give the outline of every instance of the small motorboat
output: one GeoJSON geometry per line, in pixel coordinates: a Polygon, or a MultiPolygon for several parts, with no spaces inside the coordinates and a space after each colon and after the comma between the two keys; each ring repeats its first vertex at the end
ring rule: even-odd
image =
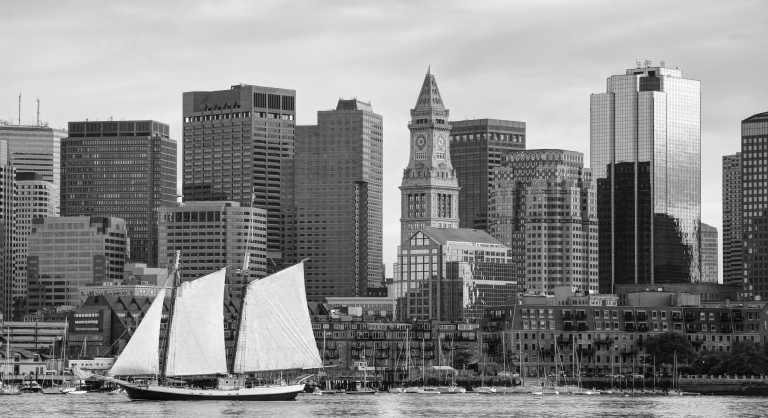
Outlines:
{"type": "Polygon", "coordinates": [[[441,392],[436,388],[429,387],[425,387],[417,392],[417,394],[422,395],[439,395],[441,392]]]}

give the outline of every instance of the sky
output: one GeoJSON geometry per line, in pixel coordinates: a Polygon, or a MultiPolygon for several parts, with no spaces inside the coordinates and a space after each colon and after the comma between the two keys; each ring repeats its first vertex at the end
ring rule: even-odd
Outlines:
{"type": "Polygon", "coordinates": [[[449,1],[113,1],[30,1],[4,3],[0,17],[0,119],[18,119],[18,95],[22,95],[21,123],[36,123],[36,97],[41,101],[41,119],[56,127],[66,127],[68,120],[153,119],[170,124],[172,139],[181,139],[183,91],[224,90],[241,83],[297,90],[297,124],[316,124],[316,111],[335,108],[338,98],[357,98],[370,103],[384,119],[384,260],[390,277],[399,237],[399,189],[403,168],[407,165],[408,121],[427,69],[430,64],[452,119],[493,118],[527,122],[527,148],[559,148],[583,152],[589,161],[589,94],[604,92],[608,76],[619,74],[645,60],[683,70],[683,77],[702,81],[702,221],[721,229],[721,157],[739,151],[740,120],[768,110],[768,2],[762,1],[449,1]]]}

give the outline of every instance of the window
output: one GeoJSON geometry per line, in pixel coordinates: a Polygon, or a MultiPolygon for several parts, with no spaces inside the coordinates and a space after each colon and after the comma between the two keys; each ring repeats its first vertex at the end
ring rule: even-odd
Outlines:
{"type": "Polygon", "coordinates": [[[709,314],[709,320],[712,321],[714,320],[714,314],[715,313],[711,312],[709,314]]]}
{"type": "Polygon", "coordinates": [[[663,331],[667,331],[668,329],[668,325],[665,321],[665,323],[662,323],[662,329],[663,331]]]}
{"type": "Polygon", "coordinates": [[[653,329],[654,331],[658,331],[659,329],[658,323],[656,322],[654,322],[653,325],[653,329]]]}
{"type": "Polygon", "coordinates": [[[653,311],[651,312],[652,314],[652,319],[657,319],[657,311],[653,311]]]}
{"type": "Polygon", "coordinates": [[[666,311],[661,311],[661,318],[662,320],[666,319],[666,311]]]}
{"type": "Polygon", "coordinates": [[[416,160],[424,160],[427,158],[427,154],[426,151],[419,151],[417,152],[416,153],[416,160]]]}

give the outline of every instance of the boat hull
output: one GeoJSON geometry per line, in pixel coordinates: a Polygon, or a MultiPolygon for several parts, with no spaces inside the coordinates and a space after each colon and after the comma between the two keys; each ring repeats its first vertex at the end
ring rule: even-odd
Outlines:
{"type": "Polygon", "coordinates": [[[294,400],[299,393],[303,391],[305,385],[268,386],[245,389],[231,390],[178,388],[158,386],[121,385],[125,390],[128,396],[132,400],[173,401],[201,401],[216,400],[239,401],[287,401],[294,400]]]}

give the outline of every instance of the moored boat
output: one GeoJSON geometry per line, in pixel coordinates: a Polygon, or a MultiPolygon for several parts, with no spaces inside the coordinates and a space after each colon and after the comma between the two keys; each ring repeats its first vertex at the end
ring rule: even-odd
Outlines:
{"type": "Polygon", "coordinates": [[[417,392],[417,394],[422,395],[438,395],[442,393],[437,389],[438,388],[429,387],[425,387],[417,392]]]}
{"type": "Polygon", "coordinates": [[[120,384],[131,400],[257,400],[266,401],[291,400],[304,390],[304,381],[312,375],[306,375],[289,382],[280,378],[270,383],[257,378],[251,373],[303,369],[316,369],[322,367],[306,306],[303,262],[264,278],[245,285],[234,356],[230,366],[226,362],[222,311],[226,268],[182,284],[177,282],[172,291],[167,340],[163,354],[163,369],[159,365],[159,351],[160,325],[165,290],[160,291],[128,344],[109,372],[110,376],[161,376],[158,381],[133,382],[112,377],[101,378],[120,384]],[[196,387],[190,376],[214,376],[215,387],[196,387]]]}

